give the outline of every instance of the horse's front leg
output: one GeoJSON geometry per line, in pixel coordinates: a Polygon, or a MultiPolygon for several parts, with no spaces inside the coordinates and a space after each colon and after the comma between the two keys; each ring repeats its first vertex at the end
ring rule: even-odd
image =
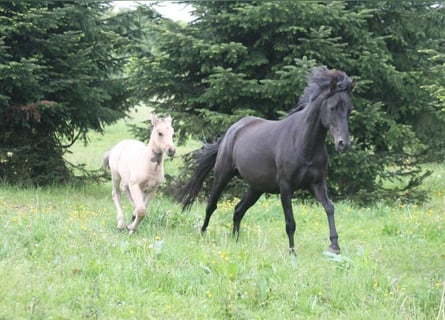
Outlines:
{"type": "Polygon", "coordinates": [[[329,227],[329,231],[331,244],[328,250],[336,254],[340,254],[340,248],[338,242],[338,236],[335,223],[334,212],[334,206],[328,197],[327,190],[326,182],[327,181],[323,180],[319,183],[311,186],[311,190],[317,200],[321,203],[324,208],[327,215],[329,227]]]}
{"type": "Polygon", "coordinates": [[[280,194],[283,211],[284,211],[286,227],[286,232],[288,236],[289,242],[289,252],[295,256],[294,239],[294,235],[296,227],[293,213],[292,204],[292,196],[291,198],[292,193],[290,188],[287,183],[280,183],[280,194]]]}
{"type": "Polygon", "coordinates": [[[127,229],[132,233],[136,230],[139,224],[145,216],[146,212],[146,207],[145,202],[144,195],[139,184],[135,183],[131,184],[129,184],[129,189],[134,205],[133,220],[131,224],[127,225],[127,229]]]}

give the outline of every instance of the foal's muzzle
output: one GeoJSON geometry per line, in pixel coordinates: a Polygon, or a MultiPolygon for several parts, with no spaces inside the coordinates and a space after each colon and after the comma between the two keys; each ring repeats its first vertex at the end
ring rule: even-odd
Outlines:
{"type": "Polygon", "coordinates": [[[174,156],[174,155],[176,151],[174,147],[168,147],[166,151],[166,154],[170,157],[174,156]]]}

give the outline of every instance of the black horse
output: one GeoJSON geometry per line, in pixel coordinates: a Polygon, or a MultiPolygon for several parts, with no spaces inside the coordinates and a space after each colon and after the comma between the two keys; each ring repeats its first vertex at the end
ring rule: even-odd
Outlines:
{"type": "Polygon", "coordinates": [[[240,223],[245,213],[259,198],[264,193],[280,194],[282,205],[284,212],[290,252],[294,254],[294,242],[295,224],[291,200],[293,191],[300,188],[308,189],[323,206],[328,218],[331,245],[328,250],[338,254],[340,250],[334,217],[334,207],[327,194],[326,176],[327,172],[328,155],[325,142],[328,130],[333,137],[336,151],[345,152],[350,146],[348,118],[353,108],[349,95],[356,85],[342,70],[330,70],[325,67],[318,67],[313,69],[304,92],[295,108],[282,120],[272,121],[256,117],[246,117],[233,124],[218,142],[206,145],[201,149],[193,152],[193,164],[194,172],[191,178],[180,191],[178,197],[185,210],[193,203],[210,171],[214,169],[214,180],[207,206],[205,219],[201,231],[205,232],[212,214],[217,207],[217,202],[223,190],[231,178],[237,173],[248,185],[248,190],[235,208],[233,220],[233,234],[239,236],[240,223]]]}

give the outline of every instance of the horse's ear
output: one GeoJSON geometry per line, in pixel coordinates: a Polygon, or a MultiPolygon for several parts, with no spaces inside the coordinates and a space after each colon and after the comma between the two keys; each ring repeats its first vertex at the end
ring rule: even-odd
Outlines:
{"type": "Polygon", "coordinates": [[[350,93],[354,92],[356,86],[356,82],[354,79],[349,86],[348,89],[348,93],[350,93]]]}
{"type": "Polygon", "coordinates": [[[332,77],[331,81],[330,82],[330,86],[329,84],[330,90],[331,92],[335,90],[337,86],[338,81],[337,77],[332,77]]]}
{"type": "Polygon", "coordinates": [[[164,120],[171,124],[173,119],[171,116],[172,115],[168,115],[164,120]]]}

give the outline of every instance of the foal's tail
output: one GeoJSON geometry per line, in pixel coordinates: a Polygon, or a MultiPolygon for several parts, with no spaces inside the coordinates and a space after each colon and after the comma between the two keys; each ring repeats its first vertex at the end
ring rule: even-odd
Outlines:
{"type": "Polygon", "coordinates": [[[104,155],[103,163],[103,167],[107,169],[110,169],[109,160],[110,155],[110,151],[107,151],[104,155]]]}
{"type": "Polygon", "coordinates": [[[177,200],[183,204],[183,210],[188,210],[197,197],[199,192],[201,189],[204,181],[214,167],[216,160],[219,146],[222,138],[215,142],[204,145],[202,148],[191,153],[186,158],[186,166],[192,169],[193,173],[189,181],[183,186],[180,189],[176,195],[177,200]]]}

